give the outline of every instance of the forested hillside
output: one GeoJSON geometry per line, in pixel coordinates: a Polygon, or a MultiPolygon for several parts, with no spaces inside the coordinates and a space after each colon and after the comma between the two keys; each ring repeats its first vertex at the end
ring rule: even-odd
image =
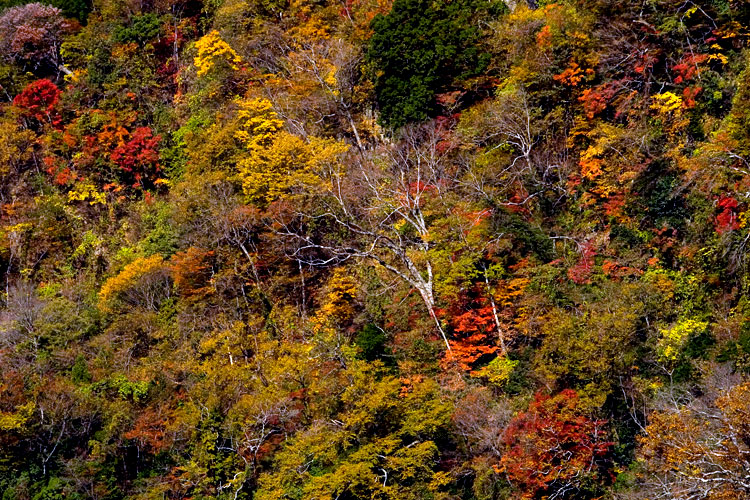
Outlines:
{"type": "Polygon", "coordinates": [[[50,0],[49,4],[0,0],[0,494],[3,500],[115,499],[378,500],[637,500],[743,500],[750,493],[750,0],[117,0],[50,0]]]}

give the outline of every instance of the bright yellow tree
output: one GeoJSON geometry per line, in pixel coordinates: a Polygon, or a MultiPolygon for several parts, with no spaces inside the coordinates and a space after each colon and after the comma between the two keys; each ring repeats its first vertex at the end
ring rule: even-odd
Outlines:
{"type": "Polygon", "coordinates": [[[194,60],[194,64],[198,70],[198,75],[201,76],[205,75],[214,69],[218,64],[225,63],[233,70],[239,69],[238,65],[241,61],[241,57],[220,36],[217,30],[212,30],[197,41],[195,45],[197,50],[197,54],[194,60]]]}
{"type": "Polygon", "coordinates": [[[332,139],[310,137],[307,141],[284,130],[282,122],[268,100],[256,97],[241,104],[240,116],[244,123],[243,128],[235,136],[244,144],[248,153],[238,164],[239,176],[247,201],[260,206],[264,206],[302,186],[313,186],[320,183],[320,176],[325,168],[334,164],[338,158],[348,150],[348,144],[332,139]]]}

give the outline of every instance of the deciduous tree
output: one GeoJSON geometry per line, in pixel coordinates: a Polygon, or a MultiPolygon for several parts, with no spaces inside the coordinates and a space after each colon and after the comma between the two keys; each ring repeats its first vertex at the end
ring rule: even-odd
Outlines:
{"type": "Polygon", "coordinates": [[[510,423],[504,435],[507,448],[498,467],[522,493],[522,498],[545,498],[552,499],[575,498],[588,498],[596,496],[596,481],[607,478],[608,458],[613,443],[608,440],[605,421],[592,419],[582,413],[578,406],[578,394],[572,390],[565,390],[554,396],[537,393],[528,410],[516,416],[510,423]]]}
{"type": "Polygon", "coordinates": [[[0,16],[0,53],[3,58],[21,65],[31,70],[46,73],[57,73],[61,71],[70,72],[61,65],[60,48],[63,36],[69,28],[69,23],[63,18],[61,9],[39,3],[30,3],[25,5],[8,8],[0,16]]]}

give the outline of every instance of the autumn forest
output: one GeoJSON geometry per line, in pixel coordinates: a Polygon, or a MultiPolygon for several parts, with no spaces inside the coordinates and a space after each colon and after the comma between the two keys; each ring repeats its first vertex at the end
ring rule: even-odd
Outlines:
{"type": "Polygon", "coordinates": [[[750,0],[157,0],[0,0],[0,498],[4,500],[224,499],[255,500],[742,500],[750,497],[750,0]]]}

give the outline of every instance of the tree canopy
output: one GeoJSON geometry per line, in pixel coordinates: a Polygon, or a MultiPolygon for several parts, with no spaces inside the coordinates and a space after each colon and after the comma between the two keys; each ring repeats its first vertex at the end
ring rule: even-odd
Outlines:
{"type": "Polygon", "coordinates": [[[748,277],[750,230],[750,11],[742,1],[242,0],[0,1],[0,495],[3,500],[95,499],[370,500],[721,500],[750,498],[750,282],[748,277]]]}

